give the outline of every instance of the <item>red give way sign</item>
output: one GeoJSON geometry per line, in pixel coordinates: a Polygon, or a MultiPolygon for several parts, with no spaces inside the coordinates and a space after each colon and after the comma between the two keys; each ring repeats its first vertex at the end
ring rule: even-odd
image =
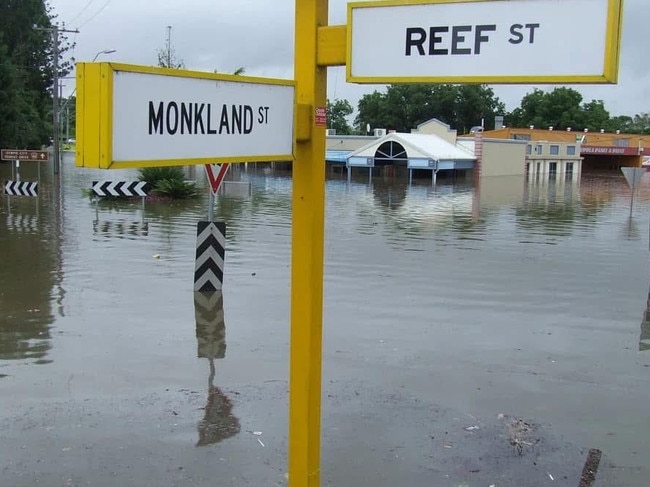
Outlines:
{"type": "Polygon", "coordinates": [[[221,165],[213,164],[209,164],[205,165],[205,167],[208,178],[213,194],[217,195],[216,194],[223,180],[225,175],[229,168],[229,163],[225,163],[221,165]]]}

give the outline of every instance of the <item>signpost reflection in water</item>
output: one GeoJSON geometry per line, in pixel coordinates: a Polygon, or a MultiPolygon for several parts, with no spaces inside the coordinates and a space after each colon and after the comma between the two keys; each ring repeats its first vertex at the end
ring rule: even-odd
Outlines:
{"type": "Polygon", "coordinates": [[[198,344],[198,358],[208,358],[209,364],[208,397],[204,417],[199,423],[198,430],[200,435],[196,446],[203,446],[219,442],[236,435],[240,432],[240,424],[238,419],[232,412],[233,405],[225,393],[218,387],[214,383],[216,373],[215,360],[225,358],[226,352],[226,334],[223,307],[223,296],[221,291],[214,292],[194,292],[194,300],[196,323],[196,336],[198,344]]]}

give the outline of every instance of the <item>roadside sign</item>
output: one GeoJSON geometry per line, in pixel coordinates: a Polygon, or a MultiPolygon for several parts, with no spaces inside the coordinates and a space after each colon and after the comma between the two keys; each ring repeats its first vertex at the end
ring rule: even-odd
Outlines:
{"type": "Polygon", "coordinates": [[[227,172],[230,166],[228,163],[225,163],[221,165],[213,164],[209,164],[205,165],[206,172],[211,187],[212,193],[216,195],[227,172]]]}
{"type": "Polygon", "coordinates": [[[638,186],[643,176],[646,172],[644,168],[632,167],[621,167],[621,170],[628,184],[632,190],[634,192],[638,186]]]}
{"type": "Polygon", "coordinates": [[[77,68],[77,165],[90,168],[123,168],[205,164],[214,162],[293,161],[294,82],[290,81],[108,63],[78,63],[77,68]]]}
{"type": "Polygon", "coordinates": [[[37,150],[22,150],[4,149],[0,149],[0,160],[7,161],[46,161],[49,159],[49,155],[47,151],[37,150]]]}
{"type": "Polygon", "coordinates": [[[145,197],[149,194],[149,186],[147,182],[143,181],[93,181],[91,189],[94,196],[130,197],[134,197],[138,196],[145,197]]]}
{"type": "Polygon", "coordinates": [[[4,185],[4,195],[24,196],[37,197],[38,195],[38,182],[16,181],[7,180],[4,185]]]}
{"type": "Polygon", "coordinates": [[[438,82],[451,83],[617,83],[622,11],[622,0],[401,0],[348,3],[347,82],[359,83],[438,82]]]}

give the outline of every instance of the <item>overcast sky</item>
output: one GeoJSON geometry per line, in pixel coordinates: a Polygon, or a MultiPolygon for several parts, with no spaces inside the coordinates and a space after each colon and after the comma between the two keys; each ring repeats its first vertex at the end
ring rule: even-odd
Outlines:
{"type": "MultiPolygon", "coordinates": [[[[145,65],[157,65],[157,51],[166,46],[167,26],[171,26],[171,41],[177,57],[183,60],[188,69],[229,72],[244,66],[247,75],[293,79],[294,0],[49,0],[59,20],[69,29],[79,29],[79,34],[68,34],[77,44],[73,54],[77,61],[90,61],[101,50],[116,49],[114,54],[102,55],[97,59],[145,65]]],[[[602,99],[611,115],[631,115],[650,111],[650,48],[648,29],[650,22],[650,0],[625,0],[619,83],[615,85],[582,85],[573,87],[582,93],[584,100],[602,99]]],[[[329,68],[328,98],[347,98],[355,109],[359,98],[364,94],[384,87],[376,85],[358,85],[346,83],[344,68],[329,68]]],[[[534,86],[494,86],[496,93],[510,111],[519,105],[522,97],[534,86]]],[[[346,0],[330,0],[330,25],[338,25],[346,23],[346,0]]],[[[69,94],[74,88],[74,79],[67,79],[63,94],[69,94]]],[[[538,86],[546,91],[553,87],[538,86]]]]}

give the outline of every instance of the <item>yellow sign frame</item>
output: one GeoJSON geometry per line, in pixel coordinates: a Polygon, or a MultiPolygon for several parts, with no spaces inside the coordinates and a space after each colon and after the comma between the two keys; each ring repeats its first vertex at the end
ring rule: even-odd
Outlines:
{"type": "Polygon", "coordinates": [[[406,6],[436,4],[458,3],[493,2],[505,0],[374,0],[365,2],[348,3],[346,51],[346,81],[350,83],[365,84],[414,83],[427,83],[510,84],[617,84],[618,78],[623,10],[623,0],[608,0],[607,29],[604,58],[604,71],[602,75],[568,76],[419,76],[415,77],[385,76],[353,76],[351,63],[352,55],[353,10],[364,8],[406,6]]]}
{"type": "Polygon", "coordinates": [[[76,68],[76,83],[77,89],[76,110],[76,165],[80,167],[104,169],[116,169],[208,164],[213,163],[228,163],[293,161],[293,154],[279,154],[256,156],[242,156],[178,159],[113,161],[112,155],[113,147],[113,81],[115,72],[123,72],[169,76],[185,78],[268,85],[295,86],[295,82],[291,80],[252,77],[195,71],[133,65],[120,63],[104,62],[106,63],[77,63],[76,68]]]}

